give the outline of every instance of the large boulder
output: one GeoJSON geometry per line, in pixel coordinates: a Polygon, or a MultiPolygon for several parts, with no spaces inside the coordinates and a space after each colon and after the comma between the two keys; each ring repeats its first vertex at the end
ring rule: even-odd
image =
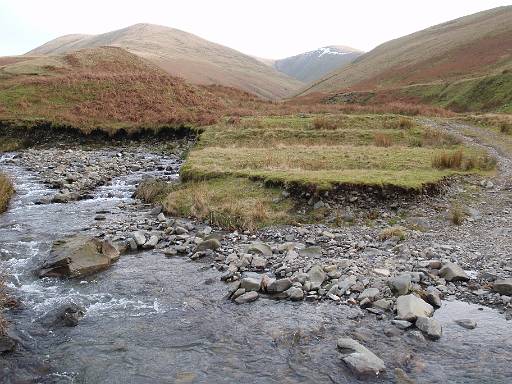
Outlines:
{"type": "Polygon", "coordinates": [[[74,303],[70,303],[68,304],[64,304],[50,311],[41,319],[41,323],[47,326],[52,327],[73,327],[77,326],[80,320],[84,317],[86,310],[82,307],[74,303]]]}
{"type": "Polygon", "coordinates": [[[381,359],[365,347],[353,339],[347,338],[339,338],[336,345],[342,354],[342,360],[356,373],[360,375],[376,375],[385,370],[385,365],[382,359],[381,359]]]}
{"type": "Polygon", "coordinates": [[[420,298],[412,294],[401,296],[397,298],[397,317],[401,320],[411,321],[415,321],[419,317],[429,317],[433,315],[434,309],[432,306],[420,298]]]}
{"type": "Polygon", "coordinates": [[[39,277],[66,277],[73,278],[80,277],[94,273],[107,268],[119,258],[120,254],[110,241],[83,236],[75,236],[66,239],[55,241],[48,257],[44,262],[39,271],[39,277]]]}

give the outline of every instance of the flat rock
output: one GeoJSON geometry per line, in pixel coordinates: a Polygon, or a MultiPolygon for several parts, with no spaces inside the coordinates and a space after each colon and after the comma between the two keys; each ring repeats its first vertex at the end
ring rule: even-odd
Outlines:
{"type": "Polygon", "coordinates": [[[256,242],[247,246],[247,251],[248,253],[259,254],[268,257],[272,256],[273,253],[271,247],[264,243],[256,242]]]}
{"type": "Polygon", "coordinates": [[[235,298],[237,299],[233,300],[238,304],[242,304],[252,302],[258,299],[259,296],[257,292],[253,291],[249,292],[247,292],[235,298]]]}
{"type": "Polygon", "coordinates": [[[337,346],[342,355],[342,359],[349,367],[352,371],[359,375],[377,375],[385,370],[385,365],[382,359],[381,359],[368,349],[355,340],[348,338],[340,338],[337,342],[337,346]]]}
{"type": "Polygon", "coordinates": [[[380,292],[379,289],[375,288],[365,288],[360,294],[358,298],[358,300],[368,299],[371,301],[373,301],[374,300],[376,296],[378,296],[380,292]]]}
{"type": "Polygon", "coordinates": [[[439,275],[447,281],[468,281],[469,277],[463,269],[458,265],[454,263],[445,263],[439,272],[439,275]]]}
{"type": "Polygon", "coordinates": [[[55,241],[48,257],[44,262],[39,271],[39,277],[69,277],[74,278],[94,273],[107,268],[119,258],[120,254],[110,241],[97,239],[79,235],[61,240],[55,241]]]}
{"type": "Polygon", "coordinates": [[[299,255],[303,257],[316,258],[320,257],[322,254],[322,248],[317,246],[313,246],[311,247],[307,247],[303,249],[299,250],[299,255]]]}
{"type": "Polygon", "coordinates": [[[197,251],[214,250],[215,250],[221,247],[221,244],[219,240],[213,238],[211,239],[210,239],[203,241],[197,245],[197,251]]]}
{"type": "Polygon", "coordinates": [[[432,306],[420,298],[412,294],[401,296],[397,298],[397,315],[398,319],[402,320],[411,321],[415,321],[419,317],[429,317],[433,315],[434,309],[432,306]]]}
{"type": "Polygon", "coordinates": [[[477,326],[477,322],[473,320],[469,319],[458,319],[460,320],[455,320],[455,323],[464,328],[469,329],[475,329],[477,326]]]}

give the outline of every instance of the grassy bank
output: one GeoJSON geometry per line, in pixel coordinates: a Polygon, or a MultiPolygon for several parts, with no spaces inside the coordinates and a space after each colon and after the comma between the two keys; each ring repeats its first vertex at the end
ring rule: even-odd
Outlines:
{"type": "Polygon", "coordinates": [[[419,193],[455,174],[486,173],[494,169],[494,162],[481,151],[465,147],[452,136],[419,125],[411,118],[394,115],[319,115],[306,117],[289,116],[234,119],[206,128],[202,134],[196,147],[191,151],[181,172],[183,184],[162,199],[167,210],[173,214],[192,216],[225,226],[247,228],[270,224],[297,220],[298,216],[292,214],[294,204],[282,198],[280,191],[285,188],[295,193],[302,191],[312,194],[343,189],[399,190],[406,194],[419,193]]]}
{"type": "Polygon", "coordinates": [[[10,199],[14,193],[14,188],[12,183],[10,179],[5,175],[1,173],[0,174],[0,213],[6,212],[10,199]]]}

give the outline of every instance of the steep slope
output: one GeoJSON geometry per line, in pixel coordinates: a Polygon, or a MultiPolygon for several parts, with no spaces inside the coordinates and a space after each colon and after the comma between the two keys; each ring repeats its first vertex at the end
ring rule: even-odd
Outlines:
{"type": "Polygon", "coordinates": [[[206,40],[192,34],[179,30],[162,26],[147,24],[137,24],[123,29],[94,36],[84,36],[80,38],[76,35],[66,36],[54,40],[27,53],[27,55],[53,55],[67,53],[80,49],[104,46],[112,46],[124,48],[130,52],[149,60],[172,75],[181,77],[197,84],[217,84],[239,88],[266,98],[279,98],[287,96],[300,88],[303,84],[267,66],[256,59],[232,49],[206,40]]]}
{"type": "Polygon", "coordinates": [[[443,81],[451,81],[498,72],[510,67],[512,63],[512,6],[505,6],[482,12],[447,22],[383,44],[358,58],[351,64],[333,73],[304,90],[303,93],[320,92],[330,92],[342,90],[367,90],[443,81]]]}
{"type": "Polygon", "coordinates": [[[350,63],[363,54],[361,51],[348,47],[340,46],[330,46],[320,48],[316,50],[279,60],[274,61],[274,66],[277,70],[303,82],[308,83],[319,79],[333,71],[341,68],[350,63]]]}

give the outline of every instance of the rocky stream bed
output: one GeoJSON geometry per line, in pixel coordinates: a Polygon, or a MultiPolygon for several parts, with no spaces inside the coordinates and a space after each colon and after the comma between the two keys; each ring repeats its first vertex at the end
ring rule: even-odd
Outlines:
{"type": "MultiPolygon", "coordinates": [[[[341,226],[313,225],[272,227],[254,233],[228,232],[192,220],[167,217],[160,208],[146,205],[132,197],[136,185],[144,176],[176,181],[181,163],[180,155],[162,155],[150,144],[96,148],[74,146],[32,149],[2,156],[0,168],[14,177],[17,193],[9,211],[0,217],[0,265],[6,276],[9,293],[19,300],[19,306],[6,314],[13,325],[1,343],[0,382],[77,383],[234,383],[353,383],[357,382],[408,383],[508,383],[512,381],[512,328],[512,279],[510,159],[496,152],[501,173],[492,180],[471,179],[450,186],[443,195],[416,201],[402,201],[375,206],[357,194],[342,202],[347,222],[341,226]],[[469,220],[460,226],[451,225],[445,217],[451,200],[467,189],[471,195],[469,220]],[[406,237],[379,236],[391,223],[409,228],[406,237]],[[366,220],[371,210],[372,222],[366,220]]],[[[308,202],[321,208],[342,203],[327,198],[308,202]]]]}

